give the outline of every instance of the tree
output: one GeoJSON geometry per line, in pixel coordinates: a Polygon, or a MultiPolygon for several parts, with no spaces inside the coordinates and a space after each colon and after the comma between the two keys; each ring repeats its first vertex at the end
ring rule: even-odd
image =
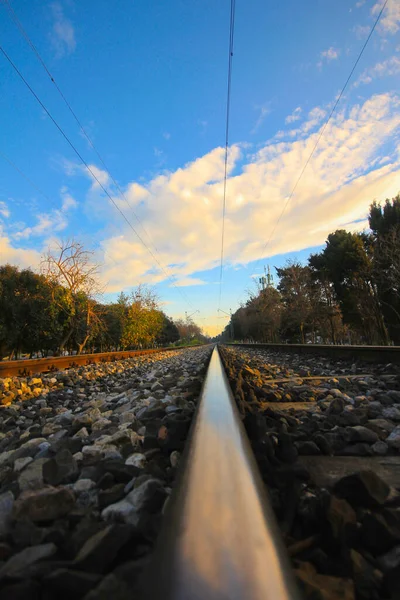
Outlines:
{"type": "Polygon", "coordinates": [[[186,318],[185,320],[181,319],[176,320],[175,323],[179,333],[179,339],[185,342],[193,342],[194,340],[201,341],[205,341],[207,338],[203,334],[201,328],[190,318],[186,318]]]}
{"type": "Polygon", "coordinates": [[[305,337],[306,329],[311,327],[314,323],[313,316],[313,303],[312,298],[316,291],[312,289],[312,281],[309,267],[303,266],[297,262],[288,262],[285,268],[276,268],[279,279],[278,289],[281,295],[284,306],[284,311],[282,319],[282,325],[286,334],[290,338],[296,340],[299,336],[301,343],[305,344],[305,337]]]}
{"type": "Polygon", "coordinates": [[[325,343],[328,339],[334,344],[345,342],[347,332],[343,322],[342,316],[334,288],[326,268],[324,257],[320,254],[314,254],[309,257],[308,264],[312,281],[315,283],[314,288],[315,297],[313,303],[314,317],[318,325],[318,333],[322,338],[325,343]]]}
{"type": "Polygon", "coordinates": [[[389,330],[391,339],[396,343],[400,343],[400,194],[391,200],[386,201],[383,207],[374,202],[370,207],[369,222],[372,231],[373,257],[373,269],[381,308],[384,318],[389,330]]]}
{"type": "Polygon", "coordinates": [[[77,347],[79,352],[82,352],[90,337],[100,326],[100,316],[95,309],[96,302],[95,297],[102,292],[99,280],[99,273],[100,265],[93,262],[93,252],[87,251],[80,242],[73,240],[68,240],[57,245],[53,251],[49,249],[42,261],[41,268],[43,273],[53,290],[53,301],[65,315],[64,334],[58,349],[62,352],[67,344],[73,342],[77,347]]]}
{"type": "Polygon", "coordinates": [[[314,263],[331,281],[342,313],[344,322],[357,332],[360,341],[370,343],[388,343],[388,335],[383,318],[376,285],[373,274],[373,268],[371,248],[371,241],[368,235],[364,234],[351,233],[344,230],[339,230],[329,235],[324,250],[319,254],[317,259],[313,259],[314,263]]]}
{"type": "Polygon", "coordinates": [[[44,277],[35,273],[29,269],[19,271],[18,267],[6,265],[0,267],[0,345],[4,351],[11,351],[11,356],[24,352],[32,353],[39,350],[44,354],[56,344],[62,332],[56,307],[52,303],[52,290],[44,277]]]}
{"type": "Polygon", "coordinates": [[[173,320],[169,318],[161,311],[162,326],[160,331],[156,338],[156,342],[162,346],[173,343],[179,340],[179,331],[176,325],[173,320]]]}
{"type": "Polygon", "coordinates": [[[163,322],[162,314],[158,307],[158,299],[154,291],[140,284],[130,295],[128,311],[123,326],[123,332],[121,341],[123,348],[132,347],[148,347],[152,345],[162,330],[163,322]]]}

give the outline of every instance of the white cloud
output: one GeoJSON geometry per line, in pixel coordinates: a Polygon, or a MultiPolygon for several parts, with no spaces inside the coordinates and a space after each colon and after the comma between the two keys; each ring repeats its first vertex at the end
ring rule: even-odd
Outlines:
{"type": "Polygon", "coordinates": [[[10,212],[5,202],[4,201],[0,201],[0,216],[4,217],[2,218],[7,218],[10,216],[10,212]]]}
{"type": "Polygon", "coordinates": [[[50,36],[51,41],[57,58],[61,58],[74,52],[76,44],[74,28],[71,21],[65,16],[63,7],[61,3],[57,1],[49,5],[53,22],[52,30],[50,36]]]}
{"type": "MultiPolygon", "coordinates": [[[[395,135],[400,125],[400,99],[391,93],[374,96],[362,104],[335,113],[328,125],[317,149],[265,252],[267,256],[295,251],[323,243],[329,233],[338,227],[358,228],[360,219],[365,220],[371,201],[393,197],[400,189],[400,159],[395,135]]],[[[175,171],[156,176],[144,186],[133,181],[125,190],[125,195],[133,205],[159,252],[158,259],[178,281],[185,281],[201,272],[219,266],[221,235],[221,213],[223,190],[224,148],[216,149],[175,171]]],[[[316,107],[309,114],[296,139],[283,141],[271,140],[255,153],[244,145],[231,147],[229,151],[224,254],[227,268],[245,264],[263,256],[265,242],[280,214],[284,203],[315,144],[327,108],[316,107]]],[[[122,226],[124,234],[103,239],[102,247],[105,251],[103,280],[109,283],[109,291],[117,291],[140,282],[155,283],[166,279],[165,274],[154,265],[154,260],[111,208],[107,207],[107,219],[122,226]]]]}
{"type": "Polygon", "coordinates": [[[83,164],[80,169],[86,174],[89,174],[93,182],[93,187],[96,188],[100,187],[100,185],[107,186],[110,180],[110,177],[107,171],[101,169],[97,167],[93,164],[89,164],[90,171],[95,175],[93,177],[83,164]]]}
{"type": "Polygon", "coordinates": [[[292,114],[287,116],[285,119],[285,123],[288,124],[289,124],[296,121],[300,119],[301,117],[302,110],[301,107],[297,107],[293,112],[292,114]]]}
{"type": "Polygon", "coordinates": [[[308,134],[319,126],[327,114],[327,110],[320,107],[315,107],[311,110],[310,110],[304,123],[298,128],[287,131],[281,130],[275,135],[275,139],[292,138],[296,138],[303,137],[308,134]]]}
{"type": "Polygon", "coordinates": [[[37,215],[37,224],[31,227],[26,227],[19,231],[13,234],[13,238],[17,240],[23,239],[27,239],[33,236],[37,236],[41,237],[64,230],[67,226],[68,222],[64,214],[60,210],[56,210],[49,213],[45,213],[37,215]]]}
{"type": "MultiPolygon", "coordinates": [[[[400,28],[400,4],[399,0],[388,0],[386,7],[383,12],[379,24],[379,31],[383,34],[389,33],[390,34],[394,34],[398,32],[400,28]]],[[[385,0],[380,0],[375,3],[371,10],[371,16],[377,17],[382,8],[385,0]]]]}
{"type": "Polygon", "coordinates": [[[371,27],[369,26],[355,25],[352,30],[355,34],[358,39],[362,39],[366,37],[369,33],[371,29],[371,27]]]}
{"type": "MultiPolygon", "coordinates": [[[[196,286],[203,285],[207,285],[207,282],[204,281],[198,278],[197,278],[186,277],[181,279],[174,281],[174,285],[177,287],[196,286]]],[[[171,285],[173,285],[172,282],[171,285]]]]}
{"type": "Polygon", "coordinates": [[[320,60],[317,64],[318,67],[321,68],[324,62],[330,62],[333,60],[339,59],[338,58],[340,54],[340,50],[336,49],[332,46],[326,50],[322,51],[320,54],[320,60]]]}
{"type": "Polygon", "coordinates": [[[270,114],[271,110],[270,106],[270,102],[268,102],[260,106],[256,106],[255,109],[260,111],[259,114],[258,118],[252,130],[251,129],[251,134],[253,134],[257,132],[257,131],[263,123],[267,115],[270,114]]]}
{"type": "Polygon", "coordinates": [[[169,140],[171,138],[171,134],[169,132],[165,132],[161,135],[163,135],[164,139],[169,140]]]}
{"type": "Polygon", "coordinates": [[[396,75],[400,73],[400,58],[396,56],[392,56],[392,57],[386,60],[376,64],[372,67],[365,69],[358,79],[354,82],[353,86],[357,87],[362,84],[367,84],[371,83],[374,79],[378,77],[391,76],[396,75]]]}
{"type": "Polygon", "coordinates": [[[41,254],[37,251],[32,249],[14,248],[11,243],[10,239],[0,231],[0,250],[1,264],[10,264],[25,268],[31,267],[35,269],[39,267],[41,258],[41,254]]]}
{"type": "Polygon", "coordinates": [[[78,202],[71,196],[66,187],[62,187],[64,188],[61,188],[62,206],[62,207],[61,211],[66,212],[71,209],[74,209],[78,206],[78,202]]]}

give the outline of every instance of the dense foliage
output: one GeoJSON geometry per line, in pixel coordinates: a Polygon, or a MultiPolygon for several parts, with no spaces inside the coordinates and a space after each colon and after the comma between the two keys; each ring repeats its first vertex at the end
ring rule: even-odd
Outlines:
{"type": "Polygon", "coordinates": [[[307,342],[379,344],[400,344],[400,195],[381,206],[375,203],[371,205],[369,215],[370,232],[354,233],[343,230],[338,230],[329,235],[324,248],[320,253],[311,255],[306,266],[296,262],[288,262],[285,267],[276,269],[279,280],[277,289],[270,286],[265,289],[258,288],[254,293],[250,293],[247,302],[233,314],[231,323],[222,334],[222,339],[233,339],[240,340],[247,339],[262,342],[307,342]]]}
{"type": "Polygon", "coordinates": [[[157,297],[151,289],[140,285],[129,295],[121,293],[115,303],[103,304],[98,300],[99,290],[96,265],[92,263],[90,255],[78,242],[67,242],[61,246],[55,254],[46,256],[40,274],[8,264],[0,267],[0,358],[7,356],[14,358],[26,354],[31,356],[89,351],[93,352],[183,344],[204,342],[206,339],[199,328],[190,320],[174,322],[161,311],[157,297]]]}

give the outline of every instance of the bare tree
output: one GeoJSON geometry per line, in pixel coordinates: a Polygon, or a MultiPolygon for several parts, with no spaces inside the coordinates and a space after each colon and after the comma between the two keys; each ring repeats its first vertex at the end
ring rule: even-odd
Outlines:
{"type": "Polygon", "coordinates": [[[80,354],[83,350],[93,329],[99,326],[100,315],[95,309],[97,296],[103,292],[99,279],[100,264],[93,261],[93,252],[84,249],[83,244],[73,239],[69,239],[56,244],[56,248],[48,250],[41,263],[41,271],[52,286],[53,292],[53,300],[63,311],[65,315],[65,332],[59,348],[61,353],[74,336],[80,354]]]}

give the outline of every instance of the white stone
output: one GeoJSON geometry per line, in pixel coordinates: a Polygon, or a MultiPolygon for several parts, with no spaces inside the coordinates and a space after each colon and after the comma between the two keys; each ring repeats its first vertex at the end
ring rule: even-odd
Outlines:
{"type": "Polygon", "coordinates": [[[133,412],[127,411],[120,415],[119,420],[121,424],[127,423],[131,423],[135,421],[136,419],[135,414],[134,416],[133,412]]]}
{"type": "Polygon", "coordinates": [[[26,458],[20,458],[15,460],[14,465],[14,471],[19,472],[23,470],[27,465],[33,461],[33,458],[29,457],[24,457],[26,458]]]}
{"type": "Polygon", "coordinates": [[[145,455],[140,453],[134,453],[126,459],[125,464],[127,465],[131,465],[140,468],[144,468],[146,465],[147,460],[145,455]]]}
{"type": "Polygon", "coordinates": [[[74,438],[85,438],[89,436],[89,435],[88,431],[86,427],[82,427],[73,437],[74,438]]]}
{"type": "Polygon", "coordinates": [[[7,464],[7,463],[12,462],[12,457],[15,451],[13,450],[9,451],[6,451],[1,453],[0,456],[0,468],[1,468],[7,464]]]}
{"type": "Polygon", "coordinates": [[[102,519],[108,521],[121,522],[136,524],[137,520],[137,513],[135,507],[129,502],[125,500],[120,501],[110,505],[104,509],[101,514],[102,519]]]}
{"type": "Polygon", "coordinates": [[[112,421],[109,420],[104,418],[101,418],[94,422],[92,426],[92,431],[98,431],[112,424],[112,421]]]}
{"type": "Polygon", "coordinates": [[[390,447],[400,449],[400,425],[396,427],[386,439],[386,442],[390,447]]]}
{"type": "Polygon", "coordinates": [[[175,468],[178,464],[181,456],[180,452],[175,450],[176,451],[171,452],[170,459],[171,466],[175,468]]]}
{"type": "Polygon", "coordinates": [[[99,447],[93,446],[85,446],[82,448],[82,452],[84,460],[89,460],[94,461],[101,460],[102,455],[101,450],[99,447]]]}
{"type": "Polygon", "coordinates": [[[388,450],[388,444],[382,441],[376,441],[371,447],[372,450],[375,454],[379,456],[383,456],[387,454],[388,450]]]}
{"type": "Polygon", "coordinates": [[[88,491],[92,489],[96,486],[95,482],[90,479],[78,479],[80,480],[76,481],[72,487],[73,491],[78,494],[88,491]]]}
{"type": "Polygon", "coordinates": [[[116,446],[110,444],[110,445],[103,446],[102,451],[102,455],[104,459],[109,460],[122,460],[122,457],[123,458],[121,454],[118,450],[116,446]]]}
{"type": "Polygon", "coordinates": [[[388,407],[382,410],[382,414],[384,418],[396,421],[400,421],[400,410],[393,406],[392,407],[388,407]]]}
{"type": "Polygon", "coordinates": [[[33,461],[24,469],[18,479],[18,484],[21,491],[31,490],[35,490],[43,488],[44,484],[42,471],[43,465],[48,459],[42,458],[33,461]]]}

